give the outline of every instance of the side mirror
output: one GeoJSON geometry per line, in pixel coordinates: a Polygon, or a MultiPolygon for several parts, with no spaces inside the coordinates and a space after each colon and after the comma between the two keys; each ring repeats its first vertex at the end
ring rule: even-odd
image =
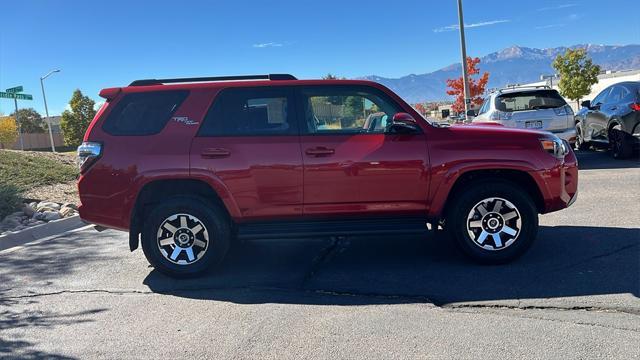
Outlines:
{"type": "Polygon", "coordinates": [[[476,115],[475,110],[468,110],[466,114],[468,116],[475,117],[476,115]]]}
{"type": "Polygon", "coordinates": [[[589,109],[591,108],[591,102],[590,100],[586,100],[581,103],[582,108],[583,107],[589,109]]]}
{"type": "Polygon", "coordinates": [[[388,125],[387,132],[389,133],[404,134],[408,134],[417,132],[418,128],[417,122],[410,114],[401,112],[397,113],[393,116],[391,124],[388,125]]]}
{"type": "Polygon", "coordinates": [[[394,114],[394,115],[392,119],[393,123],[415,124],[416,124],[416,121],[410,114],[402,112],[401,112],[394,114]]]}

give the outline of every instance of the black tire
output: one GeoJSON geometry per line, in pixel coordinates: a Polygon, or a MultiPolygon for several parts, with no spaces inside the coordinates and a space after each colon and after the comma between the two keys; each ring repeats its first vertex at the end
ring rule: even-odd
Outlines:
{"type": "Polygon", "coordinates": [[[145,255],[151,265],[160,272],[172,277],[195,277],[200,275],[208,269],[221,263],[228,251],[230,244],[230,222],[225,212],[216,205],[199,198],[185,197],[173,197],[157,205],[147,214],[142,231],[142,247],[145,255]],[[173,242],[162,245],[160,239],[170,242],[171,238],[173,242]],[[184,239],[185,243],[180,246],[178,242],[184,239]],[[177,230],[172,232],[172,228],[177,230]]]}
{"type": "Polygon", "coordinates": [[[619,125],[617,125],[609,131],[608,137],[609,143],[609,149],[611,154],[613,158],[618,159],[626,159],[632,156],[633,150],[633,146],[632,137],[621,129],[619,125]]]}
{"type": "Polygon", "coordinates": [[[580,122],[576,122],[576,139],[575,148],[578,150],[589,150],[591,146],[590,143],[585,141],[582,129],[580,122]]]}
{"type": "Polygon", "coordinates": [[[447,230],[463,253],[475,261],[484,264],[500,264],[512,261],[525,253],[533,243],[537,235],[538,225],[538,213],[533,200],[522,188],[510,182],[496,179],[471,184],[453,199],[452,203],[448,207],[446,218],[447,230]],[[503,205],[497,212],[493,211],[498,201],[502,201],[503,205]],[[478,209],[480,204],[488,211],[483,215],[478,209]],[[510,233],[517,229],[517,233],[513,235],[506,233],[507,229],[510,233]],[[495,228],[489,229],[488,224],[495,225],[495,228]],[[473,209],[475,215],[469,220],[473,209]],[[496,200],[481,203],[492,198],[496,200]],[[483,232],[487,232],[482,241],[483,232]],[[516,211],[514,217],[513,207],[516,211]],[[496,233],[499,240],[494,237],[496,233]]]}

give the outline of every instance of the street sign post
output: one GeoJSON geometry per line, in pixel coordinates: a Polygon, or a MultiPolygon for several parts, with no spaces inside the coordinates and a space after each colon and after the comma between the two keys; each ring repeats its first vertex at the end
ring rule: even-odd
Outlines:
{"type": "Polygon", "coordinates": [[[22,137],[21,125],[18,118],[18,107],[17,100],[33,100],[33,96],[29,94],[22,94],[23,86],[17,86],[15,87],[9,88],[4,92],[0,92],[0,98],[10,98],[14,99],[15,111],[15,120],[18,126],[19,131],[20,139],[21,150],[24,150],[23,135],[22,137]]]}

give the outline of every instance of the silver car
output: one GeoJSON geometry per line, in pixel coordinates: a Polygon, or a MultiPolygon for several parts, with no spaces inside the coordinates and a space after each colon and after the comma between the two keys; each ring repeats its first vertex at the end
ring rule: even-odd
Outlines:
{"type": "Polygon", "coordinates": [[[558,92],[547,86],[539,86],[535,87],[510,87],[493,92],[485,98],[484,102],[477,115],[471,123],[497,123],[509,127],[541,130],[550,132],[574,145],[576,138],[576,132],[574,122],[574,112],[558,92]]]}

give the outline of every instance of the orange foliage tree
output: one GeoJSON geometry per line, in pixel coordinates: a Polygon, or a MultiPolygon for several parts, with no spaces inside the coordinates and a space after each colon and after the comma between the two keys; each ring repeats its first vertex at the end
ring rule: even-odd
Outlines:
{"type": "MultiPolygon", "coordinates": [[[[481,72],[476,66],[481,62],[478,57],[475,58],[467,57],[467,64],[469,79],[469,90],[472,104],[481,105],[483,101],[482,97],[489,78],[489,73],[485,72],[479,79],[474,79],[472,75],[477,75],[481,72]]],[[[451,106],[453,110],[459,113],[464,111],[464,89],[462,77],[455,79],[447,79],[447,86],[451,89],[447,90],[447,95],[452,95],[456,97],[455,103],[451,106]]]]}

